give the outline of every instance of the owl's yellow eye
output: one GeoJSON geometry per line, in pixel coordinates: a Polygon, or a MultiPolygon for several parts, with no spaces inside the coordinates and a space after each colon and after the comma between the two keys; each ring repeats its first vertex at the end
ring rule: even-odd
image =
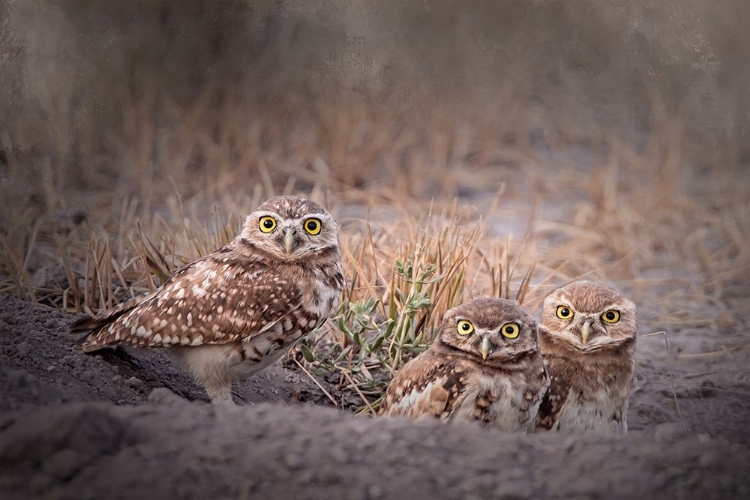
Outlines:
{"type": "Polygon", "coordinates": [[[516,323],[506,323],[501,327],[501,332],[503,336],[510,339],[514,339],[518,337],[520,332],[520,326],[516,323]]]}
{"type": "Polygon", "coordinates": [[[607,310],[609,311],[605,311],[601,316],[601,319],[605,322],[610,324],[618,322],[620,318],[620,314],[619,311],[613,310],[607,310]]]}
{"type": "Polygon", "coordinates": [[[270,233],[276,228],[277,224],[276,220],[271,216],[264,216],[259,219],[259,227],[262,233],[270,233]]]}
{"type": "Polygon", "coordinates": [[[462,320],[457,323],[457,330],[459,335],[466,336],[470,334],[475,330],[471,322],[466,320],[462,320]]]}
{"type": "Polygon", "coordinates": [[[557,307],[556,313],[557,317],[561,319],[571,319],[574,315],[570,308],[566,306],[562,305],[557,307]]]}
{"type": "Polygon", "coordinates": [[[322,228],[322,224],[320,220],[316,218],[308,218],[304,223],[304,228],[308,233],[312,235],[316,235],[320,233],[322,228]]]}

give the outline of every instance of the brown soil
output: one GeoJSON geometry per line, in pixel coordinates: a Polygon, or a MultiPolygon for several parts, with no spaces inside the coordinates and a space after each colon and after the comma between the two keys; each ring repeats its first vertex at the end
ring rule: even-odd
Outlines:
{"type": "MultiPolygon", "coordinates": [[[[747,498],[750,494],[750,431],[743,418],[750,413],[749,348],[720,353],[667,358],[663,340],[659,336],[641,337],[629,419],[631,431],[624,439],[555,434],[522,436],[491,432],[469,425],[442,426],[438,423],[356,417],[331,408],[327,398],[306,375],[277,366],[235,386],[236,394],[248,403],[238,408],[215,408],[206,403],[206,395],[158,351],[116,351],[93,356],[79,354],[65,331],[70,317],[49,308],[0,295],[0,354],[2,499],[29,498],[475,498],[747,498]]],[[[674,353],[689,350],[703,332],[684,330],[670,342],[674,353]]]]}

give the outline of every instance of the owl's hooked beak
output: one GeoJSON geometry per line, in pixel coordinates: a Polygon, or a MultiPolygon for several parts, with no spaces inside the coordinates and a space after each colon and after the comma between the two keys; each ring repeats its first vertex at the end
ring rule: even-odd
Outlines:
{"type": "Polygon", "coordinates": [[[486,360],[492,350],[490,341],[488,337],[484,336],[480,345],[480,352],[482,356],[483,360],[486,360]]]}
{"type": "Polygon", "coordinates": [[[581,330],[581,335],[582,343],[585,345],[591,332],[591,324],[590,320],[586,320],[583,324],[581,330]]]}
{"type": "Polygon", "coordinates": [[[294,250],[298,243],[295,233],[293,228],[287,228],[284,233],[284,245],[285,251],[287,255],[291,254],[293,250],[294,250]]]}

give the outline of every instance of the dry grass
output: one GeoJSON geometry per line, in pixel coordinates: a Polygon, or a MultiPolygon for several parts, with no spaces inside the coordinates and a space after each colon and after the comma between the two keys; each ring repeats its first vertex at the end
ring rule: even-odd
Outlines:
{"type": "MultiPolygon", "coordinates": [[[[216,14],[212,2],[199,2],[184,10],[166,8],[161,19],[144,3],[137,11],[108,14],[98,3],[55,4],[33,11],[22,1],[7,7],[12,28],[1,42],[21,55],[9,59],[21,81],[3,80],[3,95],[22,87],[25,94],[8,107],[8,123],[0,124],[2,216],[0,220],[0,290],[72,313],[95,313],[160,285],[173,270],[233,238],[242,216],[271,194],[299,192],[328,206],[340,222],[347,286],[340,309],[325,328],[305,340],[292,356],[299,369],[332,382],[334,403],[373,412],[392,372],[429,345],[445,310],[472,297],[487,295],[515,298],[534,313],[549,289],[582,276],[613,282],[637,302],[645,331],[701,324],[711,329],[740,331],[749,318],[750,209],[743,115],[747,74],[733,45],[720,29],[741,3],[692,17],[680,10],[658,10],[650,28],[632,28],[641,11],[638,3],[615,10],[584,2],[564,8],[552,5],[529,14],[525,7],[476,6],[457,17],[450,4],[434,3],[429,15],[405,6],[402,15],[369,12],[365,3],[344,13],[308,12],[291,2],[273,40],[254,40],[247,60],[237,59],[244,31],[231,31],[246,10],[216,14]],[[163,40],[162,19],[189,32],[195,21],[226,29],[213,54],[197,39],[176,48],[163,40]],[[121,15],[118,46],[103,45],[97,53],[82,41],[103,35],[90,19],[121,15]],[[532,34],[544,22],[557,48],[509,29],[495,30],[496,23],[532,34]],[[352,32],[369,15],[393,32],[363,29],[353,43],[352,32]],[[593,17],[573,38],[564,38],[583,12],[593,17]],[[427,23],[411,45],[408,17],[427,23]],[[653,30],[664,37],[640,47],[637,38],[653,30]],[[316,39],[319,46],[301,47],[294,37],[316,39]],[[725,84],[716,75],[716,61],[724,66],[725,84]],[[448,44],[441,34],[450,31],[454,37],[448,44]],[[145,57],[141,43],[155,49],[145,57]],[[125,28],[136,26],[140,39],[125,28]]],[[[264,6],[250,16],[250,26],[269,26],[275,22],[264,6]]]]}

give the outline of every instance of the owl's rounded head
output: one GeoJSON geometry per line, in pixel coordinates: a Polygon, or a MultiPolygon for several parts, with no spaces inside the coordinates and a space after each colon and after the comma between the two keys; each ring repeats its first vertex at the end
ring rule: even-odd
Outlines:
{"type": "Polygon", "coordinates": [[[636,309],[634,304],[615,289],[604,284],[590,281],[578,281],[559,288],[545,298],[542,315],[541,326],[551,336],[580,351],[590,351],[618,345],[636,337],[636,309]]]}
{"type": "Polygon", "coordinates": [[[513,301],[499,298],[482,298],[469,301],[446,312],[440,331],[440,339],[443,344],[476,357],[483,362],[507,362],[516,359],[520,356],[537,350],[537,329],[535,320],[513,301]]]}
{"type": "Polygon", "coordinates": [[[298,196],[277,196],[266,201],[247,216],[242,232],[240,236],[256,247],[279,259],[287,261],[296,261],[317,255],[326,250],[338,250],[339,241],[337,224],[328,211],[313,201],[298,196]]]}

